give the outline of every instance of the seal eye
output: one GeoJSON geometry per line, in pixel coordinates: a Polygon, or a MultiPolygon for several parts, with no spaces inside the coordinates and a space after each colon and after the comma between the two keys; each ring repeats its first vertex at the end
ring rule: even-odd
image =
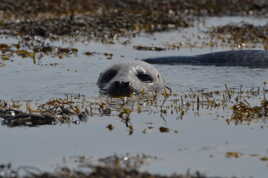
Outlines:
{"type": "Polygon", "coordinates": [[[108,82],[113,78],[114,78],[117,73],[117,70],[111,69],[107,71],[102,75],[100,82],[102,83],[106,83],[108,82]]]}
{"type": "Polygon", "coordinates": [[[138,72],[136,76],[143,82],[148,83],[154,82],[153,81],[153,80],[152,76],[151,76],[147,74],[142,72],[138,72]]]}

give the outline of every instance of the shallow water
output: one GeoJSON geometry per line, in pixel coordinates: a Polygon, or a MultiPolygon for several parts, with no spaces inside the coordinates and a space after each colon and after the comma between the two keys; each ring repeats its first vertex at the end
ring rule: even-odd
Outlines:
{"type": "MultiPolygon", "coordinates": [[[[8,128],[4,126],[0,126],[1,144],[1,163],[11,162],[17,165],[32,165],[46,170],[53,169],[65,157],[80,155],[99,157],[105,157],[113,154],[138,153],[145,153],[160,158],[142,168],[151,172],[168,174],[176,172],[183,173],[189,169],[193,171],[198,170],[210,176],[243,176],[266,177],[268,170],[268,164],[257,157],[248,156],[251,154],[268,155],[268,145],[265,140],[268,133],[267,123],[263,122],[254,123],[250,125],[228,125],[225,120],[217,117],[217,112],[205,112],[198,117],[193,113],[187,114],[183,120],[176,119],[176,116],[170,115],[164,120],[157,114],[144,113],[131,115],[131,122],[135,129],[133,135],[128,135],[128,130],[118,117],[92,117],[86,122],[78,125],[70,124],[47,126],[42,126],[34,128],[8,128]],[[156,128],[163,126],[179,132],[161,133],[156,129],[146,134],[141,133],[149,124],[156,128]],[[238,159],[225,157],[225,152],[240,152],[246,154],[238,159]],[[105,128],[110,123],[116,128],[110,132],[105,128]]],[[[183,55],[193,55],[213,51],[226,50],[222,48],[189,48],[159,52],[145,51],[138,51],[132,48],[132,45],[162,45],[168,42],[174,42],[186,39],[181,37],[182,31],[176,32],[158,33],[152,35],[142,35],[132,40],[130,45],[113,44],[109,45],[96,42],[84,43],[75,43],[71,45],[67,43],[58,43],[63,46],[75,47],[79,49],[78,55],[62,59],[47,57],[40,60],[36,66],[31,59],[14,58],[14,62],[5,62],[6,66],[0,68],[0,80],[1,86],[0,99],[11,100],[18,100],[45,101],[54,97],[62,97],[66,94],[82,94],[94,98],[98,96],[98,89],[95,84],[99,73],[112,64],[122,61],[157,56],[178,54],[183,55]],[[87,51],[92,51],[100,53],[108,52],[113,54],[112,60],[107,60],[103,54],[96,54],[92,56],[82,54],[87,51]],[[56,66],[45,65],[57,62],[56,66]]],[[[204,66],[178,65],[172,66],[156,65],[166,80],[167,84],[176,92],[186,92],[190,89],[196,90],[205,89],[214,90],[223,89],[226,83],[229,87],[240,87],[249,88],[262,86],[263,82],[268,80],[268,69],[254,69],[243,67],[226,67],[204,66]]],[[[208,27],[212,23],[219,25],[219,19],[213,18],[208,23],[208,27]]],[[[1,39],[1,42],[13,42],[17,39],[1,39]]],[[[244,18],[229,18],[229,20],[238,21],[244,18]]],[[[223,18],[222,23],[228,22],[228,18],[223,18]]],[[[194,33],[196,29],[186,31],[194,33]]],[[[226,115],[231,114],[226,111],[226,115]]]]}

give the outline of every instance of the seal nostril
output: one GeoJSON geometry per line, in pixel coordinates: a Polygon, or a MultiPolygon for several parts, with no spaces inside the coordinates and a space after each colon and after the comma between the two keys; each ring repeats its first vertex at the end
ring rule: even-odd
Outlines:
{"type": "Polygon", "coordinates": [[[115,81],[114,84],[115,87],[126,88],[124,87],[129,87],[130,85],[130,83],[129,82],[121,81],[115,81]]]}
{"type": "Polygon", "coordinates": [[[129,87],[129,82],[121,82],[123,87],[129,87]]]}

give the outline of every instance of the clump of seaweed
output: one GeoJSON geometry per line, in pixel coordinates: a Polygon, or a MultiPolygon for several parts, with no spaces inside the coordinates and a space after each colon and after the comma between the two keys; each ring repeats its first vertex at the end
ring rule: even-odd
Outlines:
{"type": "Polygon", "coordinates": [[[167,49],[165,48],[160,47],[152,46],[153,47],[149,46],[136,45],[132,47],[137,50],[152,51],[164,51],[167,49]]]}
{"type": "MultiPolygon", "coordinates": [[[[107,157],[98,159],[98,164],[104,166],[104,167],[117,168],[129,170],[138,170],[143,166],[149,163],[149,161],[155,160],[159,159],[157,157],[144,154],[142,154],[132,155],[128,153],[124,155],[119,155],[115,154],[107,157]]],[[[91,163],[87,164],[87,162],[80,162],[80,164],[79,166],[83,167],[88,166],[89,168],[90,164],[91,163]]]]}
{"type": "Polygon", "coordinates": [[[112,177],[121,178],[142,178],[146,177],[155,178],[204,178],[208,177],[198,172],[192,173],[188,172],[184,174],[161,175],[159,174],[152,174],[148,172],[143,172],[136,169],[112,168],[114,167],[97,166],[89,165],[89,171],[84,171],[78,168],[72,169],[68,167],[64,167],[58,168],[55,171],[49,172],[42,171],[34,167],[25,167],[13,168],[11,164],[2,164],[0,167],[0,178],[56,178],[63,178],[61,177],[70,178],[97,178],[95,177],[102,178],[112,177]],[[23,171],[26,173],[19,173],[23,171]]]}
{"type": "Polygon", "coordinates": [[[148,172],[144,172],[140,171],[140,168],[151,161],[159,159],[157,157],[144,154],[140,154],[132,155],[128,153],[124,155],[118,155],[116,154],[102,158],[96,160],[91,157],[81,156],[76,156],[64,161],[64,163],[73,162],[77,165],[73,168],[69,168],[68,166],[61,166],[57,168],[53,171],[47,172],[48,171],[43,171],[35,167],[27,166],[22,166],[15,168],[10,164],[0,164],[0,178],[44,178],[42,177],[51,178],[59,178],[63,177],[70,178],[97,178],[95,177],[102,178],[110,177],[123,178],[141,178],[145,177],[156,178],[205,178],[206,176],[197,171],[195,173],[191,173],[188,171],[184,174],[177,174],[167,175],[153,174],[148,172]]]}
{"type": "Polygon", "coordinates": [[[39,60],[45,56],[49,56],[56,57],[60,59],[70,56],[77,55],[79,49],[75,48],[68,48],[53,46],[45,43],[41,41],[35,40],[23,39],[16,43],[12,44],[0,43],[0,58],[4,61],[12,61],[13,59],[14,58],[19,57],[24,58],[28,58],[32,59],[34,64],[38,64],[38,60],[39,60]]]}
{"type": "MultiPolygon", "coordinates": [[[[19,57],[22,58],[27,58],[32,60],[33,64],[41,65],[45,65],[40,62],[44,57],[49,56],[55,59],[62,59],[67,57],[71,57],[79,55],[79,49],[72,47],[62,47],[54,45],[52,45],[48,42],[46,42],[37,38],[38,39],[33,39],[26,37],[24,38],[20,38],[17,43],[13,43],[9,44],[5,43],[0,43],[0,61],[6,62],[10,61],[14,62],[13,61],[19,57]]],[[[82,54],[87,56],[98,55],[104,56],[107,60],[111,60],[113,57],[113,53],[105,52],[86,51],[82,54]]],[[[55,63],[51,63],[48,65],[58,65],[57,61],[53,62],[55,63]]],[[[1,68],[1,64],[0,62],[0,66],[1,68]]]]}
{"type": "Polygon", "coordinates": [[[256,158],[261,161],[263,162],[267,162],[268,160],[268,159],[267,155],[255,154],[249,154],[238,152],[226,152],[225,155],[226,158],[233,158],[237,159],[243,157],[247,157],[256,158]]]}
{"type": "Polygon", "coordinates": [[[246,101],[242,102],[240,102],[232,106],[233,113],[230,119],[226,119],[227,123],[234,122],[235,124],[246,123],[250,123],[257,120],[264,119],[268,119],[268,100],[265,99],[261,101],[259,106],[253,106],[246,101]]]}
{"type": "Polygon", "coordinates": [[[268,24],[260,26],[262,25],[257,26],[252,24],[246,23],[241,23],[239,24],[228,24],[223,26],[215,27],[211,28],[209,32],[210,36],[214,39],[220,40],[223,44],[231,45],[235,47],[242,48],[249,46],[247,47],[254,47],[254,45],[258,44],[262,44],[265,50],[267,47],[268,40],[267,36],[268,24]]]}

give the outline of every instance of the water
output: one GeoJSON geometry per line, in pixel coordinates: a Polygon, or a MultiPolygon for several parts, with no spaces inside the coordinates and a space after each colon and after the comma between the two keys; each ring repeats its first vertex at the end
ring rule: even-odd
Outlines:
{"type": "MultiPolygon", "coordinates": [[[[165,121],[157,114],[144,113],[131,115],[131,123],[135,129],[133,135],[128,135],[128,130],[119,118],[114,116],[108,117],[92,117],[86,122],[78,125],[70,124],[43,126],[32,128],[23,127],[19,128],[8,128],[4,126],[0,126],[1,152],[0,150],[1,163],[11,162],[16,165],[32,165],[49,171],[62,162],[62,158],[79,155],[92,156],[99,158],[114,154],[137,153],[143,153],[159,157],[160,158],[141,168],[154,173],[170,174],[175,172],[184,173],[189,169],[193,171],[198,170],[210,176],[223,176],[266,177],[268,171],[266,162],[260,161],[258,157],[253,157],[249,154],[268,155],[268,145],[265,140],[268,133],[267,124],[261,121],[250,125],[228,125],[225,120],[217,117],[217,111],[213,112],[206,112],[198,116],[190,112],[183,120],[178,120],[175,115],[168,115],[165,121]],[[239,158],[225,158],[226,152],[240,152],[244,154],[239,158]],[[161,133],[157,130],[161,126],[167,127],[173,130],[177,129],[178,133],[161,133]],[[155,128],[145,135],[142,131],[151,125],[155,128]],[[105,128],[109,123],[116,127],[112,132],[105,128]]],[[[122,61],[165,55],[193,55],[207,52],[225,50],[221,48],[188,48],[160,52],[144,51],[138,51],[132,48],[133,45],[162,45],[168,42],[174,42],[187,39],[181,36],[182,31],[165,33],[158,33],[151,35],[142,35],[132,40],[130,45],[114,44],[102,44],[97,42],[83,43],[75,43],[71,45],[79,49],[78,55],[62,59],[47,57],[40,60],[38,65],[34,64],[31,59],[14,58],[14,62],[5,62],[6,66],[0,68],[0,79],[1,87],[0,99],[11,100],[28,100],[42,102],[54,97],[63,97],[66,93],[77,94],[82,94],[93,98],[98,97],[98,90],[96,83],[99,73],[112,64],[122,61]],[[107,52],[113,54],[112,60],[107,60],[103,53],[107,52]],[[100,53],[92,56],[82,54],[87,51],[92,51],[100,53]],[[51,63],[58,63],[54,66],[45,65],[51,63]]],[[[156,65],[166,80],[167,84],[177,93],[189,91],[190,88],[195,90],[204,89],[214,90],[223,89],[225,84],[231,87],[241,87],[248,88],[262,86],[263,82],[268,80],[268,69],[254,69],[243,67],[226,67],[204,66],[176,65],[172,66],[156,65]]],[[[215,21],[219,26],[217,17],[208,20],[208,26],[215,21]]],[[[1,39],[1,42],[13,42],[17,39],[1,39]]],[[[245,20],[239,17],[229,19],[234,21],[245,20]]],[[[188,36],[197,29],[188,30],[188,36]]],[[[70,46],[67,42],[59,45],[70,46]]],[[[223,23],[228,22],[228,18],[224,18],[223,23]]],[[[226,115],[231,114],[226,111],[226,115]]]]}

